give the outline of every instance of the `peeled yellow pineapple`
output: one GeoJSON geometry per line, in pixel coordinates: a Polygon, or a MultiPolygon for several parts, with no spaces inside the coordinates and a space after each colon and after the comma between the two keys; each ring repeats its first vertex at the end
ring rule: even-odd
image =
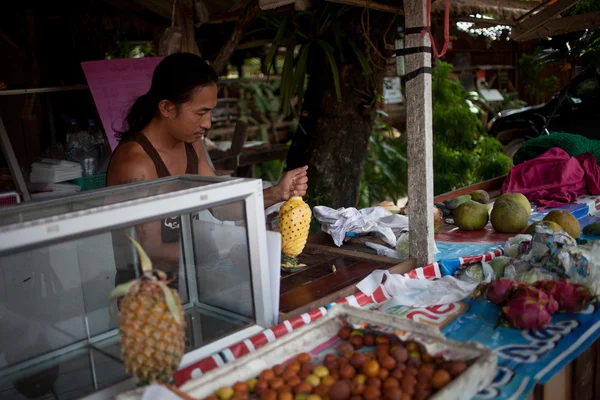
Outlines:
{"type": "Polygon", "coordinates": [[[168,287],[165,273],[152,270],[152,262],[144,250],[134,239],[130,238],[137,249],[143,274],[141,278],[117,286],[110,295],[111,299],[121,298],[119,306],[119,323],[121,338],[121,352],[126,371],[130,374],[140,379],[141,383],[148,384],[155,380],[159,380],[168,383],[178,368],[185,349],[185,325],[182,305],[177,291],[168,287]]]}
{"type": "Polygon", "coordinates": [[[282,236],[282,269],[286,272],[292,272],[304,266],[304,264],[298,264],[297,258],[302,252],[307,242],[312,214],[309,206],[298,196],[294,196],[284,203],[280,209],[279,214],[279,230],[282,236]]]}

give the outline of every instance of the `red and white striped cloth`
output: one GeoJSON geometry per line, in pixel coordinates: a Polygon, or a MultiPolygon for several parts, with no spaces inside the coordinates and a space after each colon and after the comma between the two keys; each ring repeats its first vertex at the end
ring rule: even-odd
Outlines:
{"type": "MultiPolygon", "coordinates": [[[[224,363],[231,362],[270,343],[292,331],[319,319],[324,316],[332,305],[345,303],[357,307],[363,307],[370,304],[384,302],[391,297],[381,284],[378,289],[370,296],[360,292],[340,300],[336,302],[285,321],[250,338],[236,344],[216,354],[206,358],[178,371],[175,375],[175,385],[180,386],[189,380],[218,367],[224,363]]],[[[407,272],[404,276],[415,279],[428,279],[441,278],[441,273],[438,262],[407,272]]],[[[461,265],[482,261],[490,261],[494,258],[502,255],[502,249],[497,249],[483,255],[460,258],[461,265]]]]}

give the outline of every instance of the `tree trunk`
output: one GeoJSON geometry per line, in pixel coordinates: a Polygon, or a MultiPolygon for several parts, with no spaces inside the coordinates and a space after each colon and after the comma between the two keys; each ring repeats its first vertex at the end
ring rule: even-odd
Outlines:
{"type": "MultiPolygon", "coordinates": [[[[373,94],[382,92],[385,61],[371,49],[371,60],[378,65],[373,66],[374,73],[367,78],[358,62],[344,64],[339,67],[342,101],[337,100],[332,77],[331,69],[324,56],[319,58],[320,62],[312,63],[307,90],[304,97],[302,114],[299,127],[293,139],[287,158],[287,170],[308,165],[309,186],[307,200],[313,205],[326,205],[333,208],[356,206],[359,200],[362,169],[375,116],[376,106],[369,104],[372,99],[367,99],[365,93],[373,94]]],[[[378,44],[379,51],[383,54],[382,38],[386,27],[386,22],[382,22],[385,27],[379,32],[378,44]]],[[[389,24],[389,14],[383,18],[389,24]]],[[[372,36],[378,35],[374,28],[372,36]]]]}

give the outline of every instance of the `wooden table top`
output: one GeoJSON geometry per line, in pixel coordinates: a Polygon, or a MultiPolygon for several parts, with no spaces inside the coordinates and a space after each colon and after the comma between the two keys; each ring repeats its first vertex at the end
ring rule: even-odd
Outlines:
{"type": "MultiPolygon", "coordinates": [[[[358,292],[355,285],[376,269],[385,269],[391,272],[400,274],[408,272],[416,267],[415,259],[401,262],[399,260],[377,255],[374,250],[364,245],[366,241],[383,244],[381,239],[371,236],[351,239],[338,248],[328,234],[321,232],[310,236],[303,253],[298,260],[308,266],[295,273],[283,275],[281,279],[280,310],[283,318],[289,318],[318,308],[358,292]],[[332,271],[335,264],[336,272],[332,271]]],[[[499,195],[499,188],[505,178],[501,177],[436,197],[434,201],[439,202],[465,194],[470,194],[473,190],[482,189],[487,191],[493,199],[499,195]]],[[[443,223],[438,236],[446,235],[450,231],[457,229],[456,226],[443,223]]]]}

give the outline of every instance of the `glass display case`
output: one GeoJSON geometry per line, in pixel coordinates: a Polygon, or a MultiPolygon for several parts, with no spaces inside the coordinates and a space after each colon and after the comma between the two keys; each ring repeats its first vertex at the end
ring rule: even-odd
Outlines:
{"type": "Polygon", "coordinates": [[[109,293],[118,284],[135,278],[139,272],[137,254],[127,236],[133,237],[145,248],[156,268],[166,272],[171,280],[170,286],[178,290],[185,309],[187,337],[183,367],[253,335],[273,325],[274,314],[269,274],[262,187],[261,180],[189,176],[185,175],[102,189],[65,198],[10,207],[0,211],[0,399],[49,398],[79,398],[129,378],[121,362],[118,332],[118,310],[115,302],[109,302],[109,293]]]}

